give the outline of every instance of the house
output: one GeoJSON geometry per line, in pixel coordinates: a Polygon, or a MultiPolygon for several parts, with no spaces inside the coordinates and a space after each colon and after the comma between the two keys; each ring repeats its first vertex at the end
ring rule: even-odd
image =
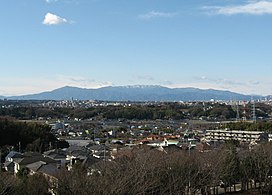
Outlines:
{"type": "Polygon", "coordinates": [[[179,141],[178,139],[167,139],[168,143],[168,145],[177,145],[179,141]]]}
{"type": "Polygon", "coordinates": [[[155,140],[159,140],[160,138],[160,136],[158,135],[151,134],[145,139],[149,141],[155,140]]]}
{"type": "Polygon", "coordinates": [[[19,159],[23,157],[23,154],[15,151],[10,151],[8,155],[5,158],[5,163],[3,165],[4,169],[9,172],[13,172],[12,173],[14,172],[14,168],[15,164],[14,165],[14,160],[19,159]]]}
{"type": "Polygon", "coordinates": [[[48,190],[51,194],[55,194],[54,189],[57,187],[58,183],[58,176],[61,172],[60,166],[56,164],[49,163],[41,161],[40,161],[30,164],[26,165],[26,168],[28,168],[29,172],[30,175],[39,174],[43,175],[49,183],[49,187],[50,186],[48,190]]]}
{"type": "Polygon", "coordinates": [[[70,162],[66,159],[67,153],[67,151],[60,149],[52,149],[54,150],[50,150],[43,153],[46,156],[55,160],[59,161],[61,165],[61,166],[65,166],[65,165],[70,162]]]}
{"type": "Polygon", "coordinates": [[[88,157],[90,152],[85,148],[83,147],[76,146],[72,146],[68,148],[64,151],[67,151],[66,160],[69,162],[68,166],[68,170],[71,170],[73,165],[78,162],[83,162],[88,157]]]}
{"type": "Polygon", "coordinates": [[[158,139],[156,140],[148,141],[150,142],[146,145],[156,147],[164,146],[168,146],[168,143],[167,139],[162,140],[158,139]]]}
{"type": "Polygon", "coordinates": [[[112,145],[113,144],[117,144],[124,145],[125,141],[123,140],[111,140],[112,145]]]}
{"type": "Polygon", "coordinates": [[[22,158],[23,154],[19,152],[14,151],[10,151],[8,155],[5,157],[5,161],[8,162],[13,162],[14,160],[14,159],[18,158],[22,158]]]}
{"type": "Polygon", "coordinates": [[[89,146],[88,149],[91,153],[101,152],[102,151],[110,149],[106,146],[104,145],[91,145],[93,146],[89,146]]]}
{"type": "Polygon", "coordinates": [[[14,170],[14,162],[10,161],[6,161],[3,165],[3,168],[8,172],[12,172],[13,174],[14,170]]]}
{"type": "MultiPolygon", "coordinates": [[[[24,153],[24,154],[12,151],[8,154],[6,158],[6,162],[4,164],[5,170],[13,173],[16,175],[19,171],[24,169],[25,167],[27,170],[27,174],[33,175],[34,174],[42,174],[49,182],[51,186],[51,188],[53,188],[57,182],[57,176],[60,172],[60,161],[47,157],[39,153],[32,152],[24,153]]],[[[48,189],[51,190],[53,189],[48,189]]]]}
{"type": "Polygon", "coordinates": [[[59,164],[59,161],[57,161],[48,157],[43,156],[42,154],[33,152],[28,152],[30,153],[26,153],[20,158],[18,158],[14,159],[14,172],[15,174],[19,172],[18,171],[25,167],[29,168],[30,165],[30,168],[33,168],[32,172],[36,172],[35,166],[36,167],[38,167],[42,165],[43,164],[52,164],[56,166],[56,168],[59,164]]]}
{"type": "Polygon", "coordinates": [[[26,167],[29,169],[30,173],[30,175],[32,175],[36,173],[39,169],[40,168],[44,165],[48,164],[47,163],[42,161],[36,161],[38,162],[34,162],[25,166],[26,167]]]}

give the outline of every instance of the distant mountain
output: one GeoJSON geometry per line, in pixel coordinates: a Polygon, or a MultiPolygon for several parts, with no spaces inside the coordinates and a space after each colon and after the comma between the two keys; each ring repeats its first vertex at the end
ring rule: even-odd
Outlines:
{"type": "Polygon", "coordinates": [[[265,97],[267,100],[272,100],[272,95],[269,95],[265,97]]]}
{"type": "MultiPolygon", "coordinates": [[[[175,89],[154,85],[151,86],[147,85],[137,85],[133,86],[107,87],[96,89],[90,89],[74,87],[66,86],[52,91],[29,95],[8,97],[8,99],[25,100],[68,100],[72,99],[85,100],[93,100],[116,101],[207,101],[212,99],[217,100],[250,100],[253,96],[226,91],[209,89],[187,88],[173,88],[175,89]]],[[[262,98],[262,96],[255,96],[252,98],[257,99],[262,98]]]]}

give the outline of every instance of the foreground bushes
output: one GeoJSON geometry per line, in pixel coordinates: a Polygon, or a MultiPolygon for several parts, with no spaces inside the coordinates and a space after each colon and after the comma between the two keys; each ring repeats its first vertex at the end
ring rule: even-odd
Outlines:
{"type": "Polygon", "coordinates": [[[243,149],[237,150],[236,145],[227,144],[220,149],[205,153],[200,153],[196,151],[190,151],[183,150],[167,153],[143,146],[126,152],[121,155],[114,161],[102,161],[87,167],[82,164],[76,164],[71,171],[63,170],[57,177],[59,182],[55,183],[49,183],[43,176],[39,175],[13,178],[14,177],[5,173],[0,174],[0,194],[18,194],[18,192],[24,192],[24,194],[48,194],[49,185],[57,194],[83,194],[176,194],[186,194],[190,191],[192,195],[196,193],[207,194],[211,193],[215,194],[220,190],[230,191],[230,185],[233,191],[236,187],[245,191],[258,186],[260,192],[270,193],[272,189],[272,182],[271,178],[272,172],[272,147],[271,142],[257,146],[253,150],[243,149]]]}

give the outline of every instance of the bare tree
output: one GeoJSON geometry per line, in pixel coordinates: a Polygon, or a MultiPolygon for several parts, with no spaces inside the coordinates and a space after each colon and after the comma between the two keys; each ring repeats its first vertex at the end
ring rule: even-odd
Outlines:
{"type": "Polygon", "coordinates": [[[0,172],[0,195],[5,195],[12,194],[14,192],[14,188],[16,181],[16,180],[13,175],[8,174],[10,173],[0,172]]]}

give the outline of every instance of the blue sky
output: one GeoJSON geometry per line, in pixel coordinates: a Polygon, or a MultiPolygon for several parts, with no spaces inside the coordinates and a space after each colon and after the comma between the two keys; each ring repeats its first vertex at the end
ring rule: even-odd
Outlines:
{"type": "Polygon", "coordinates": [[[111,85],[115,86],[144,84],[153,85],[161,85],[169,87],[192,87],[221,89],[250,94],[260,94],[265,95],[272,94],[272,55],[272,1],[242,0],[111,0],[9,0],[1,2],[0,11],[0,21],[1,25],[0,38],[0,65],[1,69],[0,86],[0,95],[15,95],[33,93],[49,90],[68,85],[89,88],[94,88],[111,85]]]}

